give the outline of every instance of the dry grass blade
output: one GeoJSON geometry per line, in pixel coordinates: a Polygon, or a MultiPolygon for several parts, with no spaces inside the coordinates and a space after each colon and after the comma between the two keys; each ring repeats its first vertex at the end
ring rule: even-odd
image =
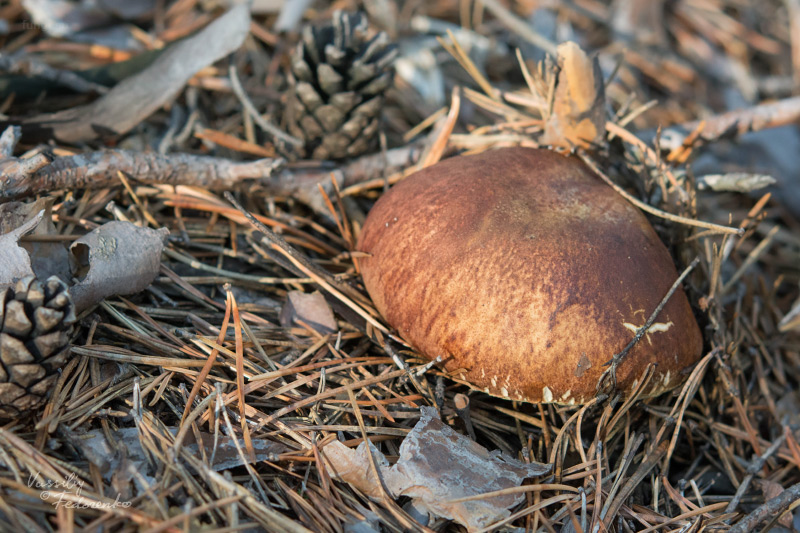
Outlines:
{"type": "Polygon", "coordinates": [[[421,159],[418,168],[422,169],[437,163],[442,157],[447,146],[448,141],[452,133],[459,115],[460,109],[460,93],[459,88],[455,87],[452,92],[451,107],[446,117],[437,128],[437,135],[433,142],[421,159]]]}
{"type": "Polygon", "coordinates": [[[242,323],[238,306],[232,293],[228,288],[226,300],[232,309],[232,313],[235,339],[235,351],[237,394],[243,435],[250,462],[255,460],[255,455],[246,416],[247,405],[245,400],[244,369],[244,356],[242,332],[242,323]]]}
{"type": "Polygon", "coordinates": [[[531,29],[530,25],[521,20],[499,2],[496,0],[482,0],[482,4],[504,24],[512,31],[516,33],[532,44],[554,55],[556,51],[556,46],[553,42],[531,29]]]}
{"type": "Polygon", "coordinates": [[[764,239],[750,252],[741,266],[727,282],[723,286],[721,290],[721,294],[725,294],[741,277],[748,268],[752,266],[767,249],[780,228],[781,227],[776,226],[771,228],[764,239]]]}
{"type": "Polygon", "coordinates": [[[450,39],[450,44],[441,38],[437,38],[442,47],[450,53],[456,60],[489,97],[496,100],[498,97],[496,91],[489,82],[472,61],[469,56],[460,45],[452,32],[448,30],[448,35],[450,39]]]}
{"type": "MultiPolygon", "coordinates": [[[[189,394],[183,414],[181,418],[181,426],[183,425],[196,397],[199,393],[216,359],[218,353],[218,349],[213,349],[209,354],[199,374],[196,378],[193,386],[189,394]]],[[[225,338],[231,314],[231,305],[226,305],[225,313],[219,335],[217,344],[221,344],[225,338]]]]}

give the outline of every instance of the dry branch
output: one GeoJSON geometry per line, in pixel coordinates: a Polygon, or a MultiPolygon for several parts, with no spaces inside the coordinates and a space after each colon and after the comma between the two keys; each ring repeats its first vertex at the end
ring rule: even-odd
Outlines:
{"type": "MultiPolygon", "coordinates": [[[[423,143],[413,143],[406,146],[381,153],[368,155],[339,166],[317,162],[313,167],[297,166],[276,171],[283,163],[283,159],[262,159],[250,162],[242,162],[219,158],[186,154],[161,155],[154,152],[138,152],[126,150],[105,150],[52,159],[47,154],[39,153],[27,159],[8,157],[0,160],[0,201],[12,200],[63,189],[97,189],[120,184],[119,171],[142,183],[153,184],[198,186],[214,190],[227,190],[236,188],[243,180],[257,180],[271,195],[293,197],[307,204],[320,214],[328,214],[319,186],[329,194],[333,193],[331,177],[335,177],[341,189],[397,174],[415,164],[421,156],[423,143]]],[[[11,154],[21,132],[15,127],[8,127],[0,138],[0,153],[11,154]]]]}
{"type": "Polygon", "coordinates": [[[31,57],[27,57],[11,56],[0,54],[0,71],[5,71],[16,74],[34,76],[54,83],[61,86],[66,87],[77,92],[94,92],[100,94],[104,94],[108,91],[107,87],[87,80],[71,71],[54,68],[31,57]]]}
{"type": "Polygon", "coordinates": [[[0,167],[4,171],[0,183],[0,200],[6,201],[62,189],[97,189],[119,184],[119,171],[141,182],[174,185],[189,185],[214,189],[224,189],[233,188],[244,179],[261,179],[269,177],[283,161],[279,159],[263,159],[251,162],[240,162],[219,158],[186,154],[162,155],[152,152],[144,153],[125,150],[105,150],[57,158],[50,163],[44,160],[44,166],[24,164],[31,159],[22,159],[11,162],[0,161],[0,167]]]}
{"type": "Polygon", "coordinates": [[[661,133],[661,145],[668,149],[674,149],[681,146],[693,132],[699,131],[697,137],[704,142],[708,143],[717,141],[724,138],[734,138],[748,133],[770,128],[774,128],[800,122],[800,96],[772,102],[765,103],[752,107],[728,112],[701,120],[697,120],[665,128],[661,133]]]}
{"type": "Polygon", "coordinates": [[[777,496],[767,501],[734,525],[729,531],[729,533],[747,533],[755,530],[758,525],[763,523],[768,520],[778,517],[786,511],[792,503],[800,499],[800,482],[788,488],[777,496]]]}

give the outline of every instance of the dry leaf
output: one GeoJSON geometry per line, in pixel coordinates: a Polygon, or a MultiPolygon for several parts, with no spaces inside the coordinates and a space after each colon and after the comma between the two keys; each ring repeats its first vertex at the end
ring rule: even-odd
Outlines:
{"type": "MultiPolygon", "coordinates": [[[[65,245],[60,241],[35,241],[21,242],[19,246],[28,252],[33,273],[41,281],[55,275],[68,284],[71,278],[68,260],[68,253],[65,245]]],[[[57,231],[52,221],[51,211],[53,199],[41,198],[36,201],[27,203],[11,202],[0,205],[0,233],[5,233],[43,212],[42,218],[30,234],[37,236],[57,235],[57,231]]]]}
{"type": "Polygon", "coordinates": [[[25,130],[36,130],[62,142],[73,143],[88,141],[105,134],[121,134],[129,131],[155,111],[172,100],[197,72],[238,49],[248,34],[250,19],[247,5],[242,4],[233,8],[193,36],[175,43],[143,71],[119,83],[105,95],[89,105],[71,108],[60,112],[36,116],[24,122],[25,130]]]}
{"type": "MultiPolygon", "coordinates": [[[[126,486],[131,480],[138,482],[138,475],[134,477],[134,471],[150,483],[155,480],[148,475],[148,455],[142,447],[137,427],[118,429],[112,433],[116,450],[110,446],[101,430],[92,430],[76,439],[86,457],[96,466],[106,481],[116,477],[119,489],[126,490],[126,486]]],[[[206,456],[209,460],[213,457],[212,470],[220,471],[243,465],[247,454],[239,454],[232,437],[220,435],[215,445],[214,435],[207,432],[199,432],[206,456]]],[[[285,445],[264,439],[255,439],[253,443],[256,461],[276,460],[276,456],[289,450],[285,445]]],[[[182,445],[191,453],[199,456],[199,449],[193,432],[189,432],[182,445]]],[[[173,435],[177,435],[177,428],[169,428],[173,435]]],[[[143,485],[139,490],[147,490],[143,485]]],[[[238,445],[243,449],[243,442],[238,445]]]]}
{"type": "MultiPolygon", "coordinates": [[[[362,443],[354,450],[337,441],[333,441],[325,446],[323,450],[325,457],[333,468],[332,472],[338,480],[347,482],[367,496],[377,500],[381,498],[382,493],[379,481],[376,478],[370,464],[366,446],[362,443]]],[[[374,458],[384,480],[388,471],[388,462],[383,454],[370,442],[369,444],[374,458]]]]}
{"type": "Polygon", "coordinates": [[[44,215],[45,205],[43,198],[37,201],[29,203],[17,202],[11,202],[0,204],[0,234],[5,234],[13,231],[34,218],[40,219],[44,215]]]}
{"type": "Polygon", "coordinates": [[[309,294],[301,291],[290,291],[287,296],[287,300],[282,309],[280,320],[282,326],[289,327],[295,325],[298,319],[322,334],[334,333],[338,328],[332,310],[322,294],[318,291],[309,294]]]}
{"type": "Polygon", "coordinates": [[[771,175],[739,172],[734,173],[706,175],[698,178],[697,185],[699,190],[705,190],[709,189],[718,192],[740,192],[744,193],[754,191],[775,184],[776,180],[771,175]]]}
{"type": "MultiPolygon", "coordinates": [[[[487,450],[443,423],[434,408],[421,407],[421,419],[401,444],[399,461],[390,469],[384,456],[370,443],[371,448],[385,485],[393,497],[410,496],[416,508],[426,513],[456,521],[471,531],[481,529],[510,515],[509,509],[524,500],[524,494],[518,493],[479,499],[460,503],[453,500],[520,486],[524,479],[547,474],[552,467],[538,463],[526,464],[487,450]]],[[[362,443],[355,451],[335,440],[322,450],[337,478],[349,482],[370,497],[378,498],[382,491],[370,467],[366,444],[362,443]]]]}
{"type": "Polygon", "coordinates": [[[12,285],[19,279],[33,274],[30,257],[27,251],[20,246],[18,242],[21,236],[30,232],[37,226],[44,216],[44,210],[40,210],[36,215],[16,228],[4,234],[0,235],[0,290],[12,285]]]}
{"type": "Polygon", "coordinates": [[[0,287],[7,286],[16,279],[32,275],[44,281],[54,275],[68,283],[71,278],[66,247],[59,241],[20,241],[22,236],[28,234],[39,236],[55,235],[57,233],[52,221],[51,211],[53,199],[41,198],[34,202],[10,202],[0,205],[0,287]]]}
{"type": "Polygon", "coordinates": [[[557,49],[559,70],[557,78],[552,113],[548,116],[541,143],[568,148],[576,146],[587,147],[601,142],[604,137],[606,117],[603,78],[597,58],[589,58],[583,50],[574,42],[566,42],[559,45],[557,49]]]}
{"type": "Polygon", "coordinates": [[[159,271],[163,240],[170,232],[165,228],[157,230],[138,227],[128,222],[115,221],[107,223],[75,241],[70,247],[70,259],[73,263],[73,276],[79,278],[80,282],[69,289],[78,313],[98,303],[109,296],[132,294],[145,289],[152,283],[159,271]]]}

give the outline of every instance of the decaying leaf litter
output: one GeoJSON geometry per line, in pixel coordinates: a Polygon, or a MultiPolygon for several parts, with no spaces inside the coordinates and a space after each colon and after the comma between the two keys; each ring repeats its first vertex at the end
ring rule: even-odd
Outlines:
{"type": "MultiPolygon", "coordinates": [[[[158,530],[233,528],[278,531],[478,530],[617,531],[791,530],[800,490],[798,296],[798,188],[796,184],[800,6],[790,0],[756,4],[715,1],[514,4],[485,0],[478,2],[255,2],[251,9],[189,1],[136,10],[114,1],[91,13],[74,4],[68,16],[39,0],[3,5],[1,108],[8,129],[2,138],[2,208],[24,211],[2,236],[3,256],[57,269],[73,289],[91,277],[87,238],[113,223],[168,232],[153,283],[129,297],[127,280],[101,295],[76,318],[72,353],[43,408],[0,428],[2,527],[36,531],[67,527],[158,530]],[[385,189],[415,169],[456,154],[510,145],[538,146],[547,143],[575,151],[648,214],[681,269],[700,258],[684,284],[705,330],[705,354],[681,389],[644,403],[603,395],[583,407],[517,404],[476,393],[405,347],[376,313],[360,286],[354,242],[368,208],[385,189]],[[334,9],[366,13],[370,32],[384,30],[398,51],[377,134],[366,154],[330,162],[300,160],[282,120],[283,96],[291,87],[288,65],[305,26],[335,21],[334,9]],[[416,460],[430,460],[433,443],[450,438],[449,450],[479,460],[529,465],[530,475],[505,487],[442,485],[441,463],[414,470],[415,495],[389,482],[388,465],[403,466],[404,450],[414,444],[416,460]],[[333,450],[360,458],[353,475],[343,475],[333,450]],[[301,306],[298,294],[322,294],[301,306]]],[[[109,239],[134,257],[127,232],[109,239]]]]}

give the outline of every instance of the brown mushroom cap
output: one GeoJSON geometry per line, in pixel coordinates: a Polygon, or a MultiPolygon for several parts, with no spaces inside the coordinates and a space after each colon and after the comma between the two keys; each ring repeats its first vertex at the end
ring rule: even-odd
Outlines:
{"type": "MultiPolygon", "coordinates": [[[[598,381],[612,356],[622,350],[654,311],[678,276],[670,255],[643,214],[606,185],[579,160],[542,149],[510,148],[449,159],[416,173],[396,185],[375,204],[364,225],[357,248],[371,255],[360,261],[364,282],[378,310],[406,341],[430,359],[442,356],[446,368],[473,386],[500,397],[533,402],[585,403],[595,396],[598,381]]],[[[657,365],[644,395],[653,396],[677,386],[702,353],[702,336],[684,292],[677,289],[645,336],[635,345],[617,369],[617,390],[632,391],[650,363],[657,365]]]]}

